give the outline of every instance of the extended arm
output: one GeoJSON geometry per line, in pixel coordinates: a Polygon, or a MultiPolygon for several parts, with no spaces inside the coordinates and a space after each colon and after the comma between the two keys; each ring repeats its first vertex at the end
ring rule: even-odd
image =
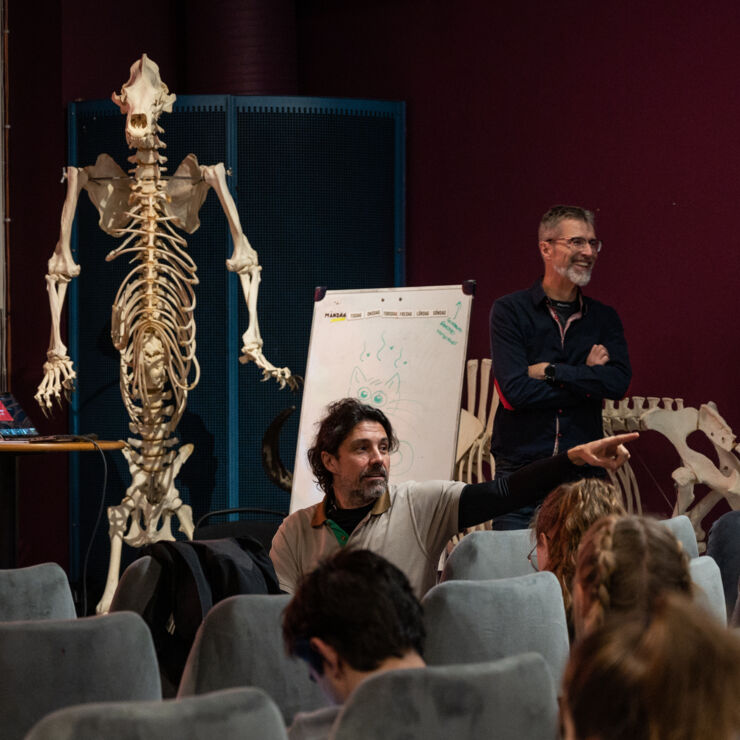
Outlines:
{"type": "Polygon", "coordinates": [[[223,163],[211,166],[201,166],[204,181],[215,190],[228,220],[234,246],[233,254],[226,262],[227,269],[238,274],[249,315],[248,328],[242,336],[241,363],[253,361],[262,371],[263,379],[274,378],[283,388],[286,384],[293,390],[297,390],[300,381],[287,367],[277,368],[265,358],[262,352],[263,341],[260,335],[257,312],[257,303],[261,268],[259,264],[257,252],[252,248],[246,236],[243,232],[236,206],[226,184],[226,175],[223,163]]]}
{"type": "Polygon", "coordinates": [[[616,470],[630,457],[624,445],[640,436],[636,432],[597,440],[571,448],[568,452],[536,461],[520,469],[508,477],[465,486],[460,497],[458,528],[463,529],[537,502],[558,485],[577,476],[579,466],[588,465],[602,467],[608,470],[616,470]]]}
{"type": "Polygon", "coordinates": [[[49,260],[46,281],[51,313],[51,335],[46,361],[43,366],[44,376],[38,387],[35,397],[46,416],[51,412],[54,399],[61,405],[61,392],[63,388],[66,396],[74,389],[75,373],[65,345],[62,341],[60,328],[61,314],[66,296],[67,284],[80,273],[80,268],[74,261],[70,247],[70,237],[80,191],[86,186],[88,177],[84,170],[69,166],[66,171],[68,186],[61,219],[60,235],[53,254],[49,260]]]}

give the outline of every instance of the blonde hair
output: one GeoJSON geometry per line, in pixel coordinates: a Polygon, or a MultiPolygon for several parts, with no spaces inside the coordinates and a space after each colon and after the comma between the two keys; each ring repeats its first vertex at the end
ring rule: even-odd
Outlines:
{"type": "Polygon", "coordinates": [[[740,728],[740,639],[680,593],[664,593],[656,599],[649,615],[635,613],[610,620],[574,646],[565,674],[563,684],[565,721],[576,733],[567,737],[607,740],[695,740],[699,738],[730,740],[740,728]]]}
{"type": "Polygon", "coordinates": [[[548,541],[547,569],[555,574],[561,585],[565,609],[570,622],[572,603],[571,584],[576,568],[576,557],[581,538],[593,523],[609,514],[625,514],[620,495],[615,487],[607,481],[599,478],[592,478],[561,485],[553,490],[545,499],[537,512],[533,525],[536,541],[542,533],[548,541]]]}
{"type": "Polygon", "coordinates": [[[574,588],[581,588],[582,602],[573,606],[577,631],[602,625],[608,614],[637,610],[644,614],[649,613],[657,596],[665,590],[678,591],[691,596],[692,586],[689,568],[689,560],[680,543],[668,528],[652,519],[633,515],[619,516],[611,515],[601,519],[590,528],[583,538],[578,552],[574,588]]]}

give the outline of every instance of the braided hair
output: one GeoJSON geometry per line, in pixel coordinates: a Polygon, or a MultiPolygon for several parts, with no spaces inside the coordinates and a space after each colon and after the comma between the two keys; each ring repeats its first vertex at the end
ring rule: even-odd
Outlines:
{"type": "Polygon", "coordinates": [[[684,595],[668,591],[656,596],[652,610],[646,614],[631,613],[611,618],[574,645],[564,678],[562,711],[566,722],[578,738],[597,737],[601,740],[694,740],[699,737],[726,740],[740,736],[740,644],[740,638],[684,595]]]}
{"type": "Polygon", "coordinates": [[[574,604],[574,620],[578,636],[604,623],[609,614],[622,614],[633,611],[647,613],[651,611],[656,597],[664,591],[678,591],[690,596],[692,592],[692,583],[689,570],[689,560],[680,543],[670,530],[655,520],[635,515],[621,516],[611,515],[601,519],[590,528],[584,537],[578,552],[574,589],[580,590],[579,603],[574,604]]]}

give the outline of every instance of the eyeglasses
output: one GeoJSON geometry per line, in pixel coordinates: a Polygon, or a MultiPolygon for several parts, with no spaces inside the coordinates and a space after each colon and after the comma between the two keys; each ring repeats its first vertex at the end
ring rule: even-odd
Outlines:
{"type": "Polygon", "coordinates": [[[553,238],[545,240],[548,242],[554,242],[563,241],[572,251],[580,251],[585,250],[588,245],[597,255],[601,250],[603,244],[600,239],[587,239],[584,237],[572,237],[570,238],[553,238]]]}
{"type": "Polygon", "coordinates": [[[534,571],[539,572],[538,564],[533,559],[537,547],[536,543],[529,552],[527,556],[527,559],[534,570],[534,571]]]}

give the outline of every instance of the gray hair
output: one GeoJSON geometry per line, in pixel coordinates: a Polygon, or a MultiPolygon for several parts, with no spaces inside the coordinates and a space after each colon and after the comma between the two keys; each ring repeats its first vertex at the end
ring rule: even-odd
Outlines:
{"type": "Polygon", "coordinates": [[[593,212],[578,206],[557,205],[550,208],[542,217],[540,223],[538,236],[540,241],[551,235],[555,227],[564,219],[573,219],[582,221],[593,227],[595,226],[595,217],[593,212]]]}

